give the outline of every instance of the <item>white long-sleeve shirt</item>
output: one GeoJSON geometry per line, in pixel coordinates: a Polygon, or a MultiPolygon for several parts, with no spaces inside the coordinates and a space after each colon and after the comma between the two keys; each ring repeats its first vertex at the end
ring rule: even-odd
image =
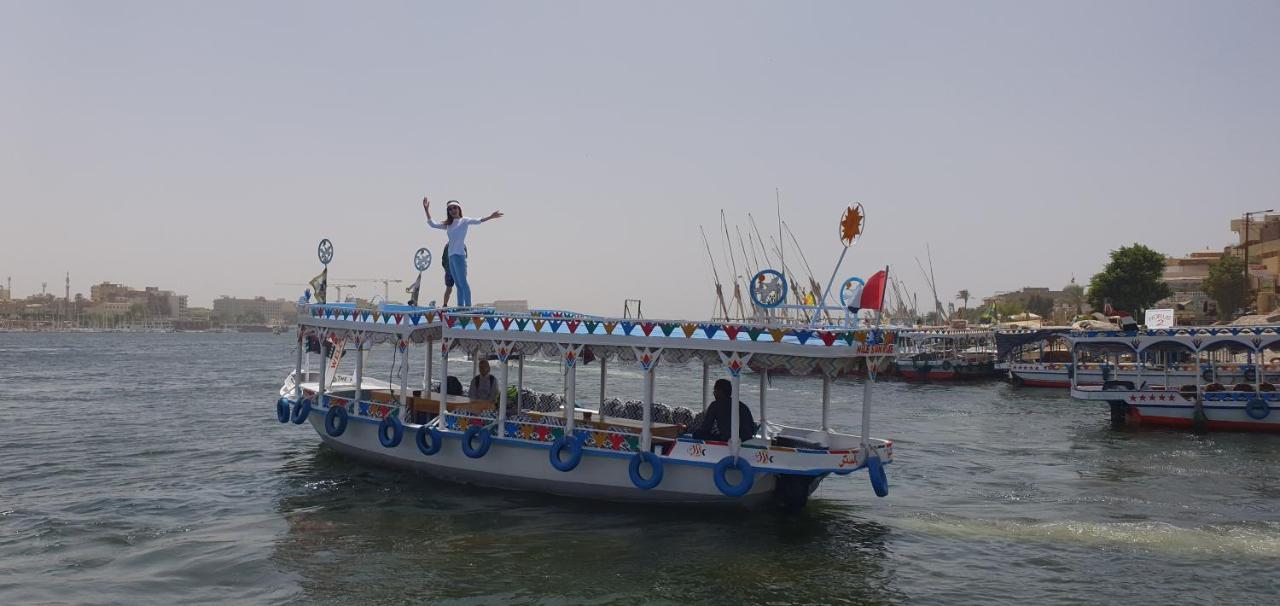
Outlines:
{"type": "Polygon", "coordinates": [[[446,230],[448,239],[448,243],[447,250],[449,255],[466,255],[465,240],[470,225],[482,223],[480,219],[466,217],[462,217],[453,221],[452,225],[447,225],[443,223],[438,223],[428,218],[429,227],[446,230]]]}

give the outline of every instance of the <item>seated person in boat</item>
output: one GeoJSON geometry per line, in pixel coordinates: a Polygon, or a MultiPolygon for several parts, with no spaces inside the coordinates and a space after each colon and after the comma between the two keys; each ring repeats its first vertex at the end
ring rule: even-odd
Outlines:
{"type": "MultiPolygon", "coordinates": [[[[730,406],[732,399],[732,383],[728,380],[719,378],[713,386],[714,400],[708,408],[699,427],[692,428],[692,435],[695,439],[719,441],[727,441],[731,438],[732,418],[732,410],[730,406]]],[[[739,418],[739,439],[745,441],[753,437],[756,430],[756,424],[749,408],[739,400],[738,404],[739,418]]]]}
{"type": "Polygon", "coordinates": [[[449,374],[446,381],[446,394],[452,396],[461,396],[465,395],[459,379],[455,376],[449,374]]]}
{"type": "Polygon", "coordinates": [[[490,372],[490,365],[488,361],[482,359],[479,363],[479,370],[480,374],[476,375],[470,383],[468,396],[473,400],[480,400],[497,401],[499,393],[496,378],[490,372]]]}

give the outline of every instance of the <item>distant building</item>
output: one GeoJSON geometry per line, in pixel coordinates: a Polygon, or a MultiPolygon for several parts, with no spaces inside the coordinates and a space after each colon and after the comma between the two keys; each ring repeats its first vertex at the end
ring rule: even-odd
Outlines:
{"type": "Polygon", "coordinates": [[[1195,325],[1211,323],[1219,319],[1217,304],[1203,291],[1203,282],[1208,277],[1210,267],[1218,262],[1223,256],[1223,252],[1206,251],[1193,253],[1182,258],[1166,257],[1162,280],[1173,291],[1173,295],[1156,303],[1154,308],[1171,308],[1175,310],[1175,320],[1178,325],[1195,325]]]}
{"type": "Polygon", "coordinates": [[[496,300],[491,303],[487,303],[479,305],[481,307],[493,307],[497,312],[508,313],[527,313],[529,309],[527,300],[496,300]]]}
{"type": "Polygon", "coordinates": [[[118,309],[121,302],[128,307],[136,304],[142,306],[145,314],[154,317],[176,319],[185,316],[188,300],[187,295],[178,295],[168,290],[162,290],[157,287],[145,287],[142,291],[120,284],[103,282],[90,287],[90,298],[94,305],[89,309],[110,310],[118,309]],[[102,304],[112,303],[107,307],[102,304]]]}
{"type": "Polygon", "coordinates": [[[1240,258],[1245,258],[1247,249],[1248,272],[1251,279],[1251,286],[1256,294],[1254,305],[1257,314],[1268,314],[1277,309],[1277,278],[1280,274],[1280,215],[1268,214],[1251,218],[1246,232],[1244,219],[1233,219],[1230,224],[1231,230],[1236,232],[1238,238],[1236,243],[1226,248],[1224,252],[1240,258]]]}
{"type": "Polygon", "coordinates": [[[1070,301],[1068,295],[1062,290],[1054,290],[1043,287],[1025,287],[1017,291],[1000,293],[983,299],[982,306],[988,308],[994,306],[1016,303],[1024,309],[1040,314],[1045,309],[1037,310],[1031,310],[1029,304],[1038,300],[1049,302],[1048,315],[1043,318],[1046,322],[1057,324],[1065,324],[1079,312],[1088,313],[1091,309],[1087,303],[1081,303],[1079,311],[1076,304],[1070,301]]]}
{"type": "Polygon", "coordinates": [[[224,295],[213,302],[212,317],[221,322],[226,323],[260,324],[277,325],[289,324],[296,321],[297,303],[286,299],[277,299],[269,300],[264,297],[257,297],[249,299],[228,297],[224,295]]]}
{"type": "Polygon", "coordinates": [[[0,302],[7,302],[11,300],[11,293],[9,289],[4,287],[0,287],[0,302]]]}

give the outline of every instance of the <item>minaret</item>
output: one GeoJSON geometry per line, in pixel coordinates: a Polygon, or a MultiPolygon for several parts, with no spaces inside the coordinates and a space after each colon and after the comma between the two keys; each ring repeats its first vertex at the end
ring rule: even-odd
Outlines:
{"type": "Polygon", "coordinates": [[[69,294],[70,285],[69,272],[66,273],[65,288],[65,293],[64,298],[65,302],[70,303],[69,294]]]}

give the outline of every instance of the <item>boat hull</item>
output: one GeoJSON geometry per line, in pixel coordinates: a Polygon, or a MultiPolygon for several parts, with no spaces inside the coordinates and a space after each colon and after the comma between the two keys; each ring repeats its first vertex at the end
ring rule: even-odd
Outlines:
{"type": "MultiPolygon", "coordinates": [[[[1116,413],[1123,415],[1123,423],[1134,426],[1181,428],[1196,428],[1196,404],[1194,395],[1162,390],[1106,390],[1095,387],[1078,387],[1072,391],[1072,396],[1078,399],[1107,401],[1116,413]]],[[[1250,392],[1207,392],[1202,405],[1205,419],[1204,429],[1239,431],[1280,432],[1280,394],[1269,392],[1262,395],[1250,392]],[[1268,412],[1259,418],[1250,415],[1248,409],[1250,401],[1260,399],[1265,402],[1268,412]]]]}
{"type": "Polygon", "coordinates": [[[332,437],[325,432],[323,415],[311,415],[308,421],[325,444],[344,454],[376,464],[412,470],[440,480],[492,488],[531,491],[570,497],[615,501],[746,506],[758,506],[772,501],[776,477],[772,474],[756,471],[752,489],[742,497],[726,497],[715,487],[710,466],[665,464],[661,485],[649,490],[638,489],[631,483],[628,467],[631,455],[598,453],[586,449],[577,468],[567,472],[557,471],[550,463],[549,447],[494,436],[490,450],[482,458],[471,458],[462,453],[460,433],[443,431],[444,442],[440,451],[429,457],[418,451],[414,437],[418,425],[406,425],[403,442],[393,448],[384,448],[379,441],[377,424],[352,417],[342,436],[332,437]]]}

